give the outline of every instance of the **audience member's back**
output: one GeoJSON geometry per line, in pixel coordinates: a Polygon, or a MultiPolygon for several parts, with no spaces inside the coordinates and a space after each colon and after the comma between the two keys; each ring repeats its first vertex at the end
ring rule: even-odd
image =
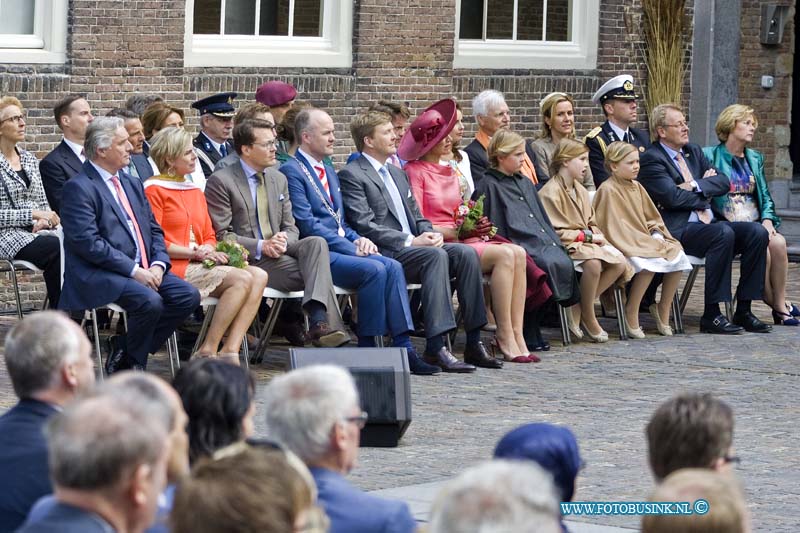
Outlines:
{"type": "Polygon", "coordinates": [[[0,476],[2,483],[0,494],[0,531],[13,531],[22,523],[36,500],[52,491],[48,470],[47,445],[43,431],[44,423],[77,393],[90,387],[94,382],[94,376],[89,343],[82,331],[62,313],[44,312],[31,315],[15,326],[5,339],[5,362],[15,391],[20,399],[19,403],[0,418],[0,476]]]}

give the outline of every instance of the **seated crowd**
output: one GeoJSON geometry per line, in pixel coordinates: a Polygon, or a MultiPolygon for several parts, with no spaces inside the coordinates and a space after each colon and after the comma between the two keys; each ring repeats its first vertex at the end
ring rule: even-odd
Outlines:
{"type": "MultiPolygon", "coordinates": [[[[575,502],[579,476],[587,468],[572,430],[548,423],[531,423],[511,430],[497,442],[491,461],[469,468],[445,484],[433,504],[427,529],[416,522],[407,504],[366,493],[348,482],[347,476],[358,464],[360,433],[367,421],[353,377],[342,367],[318,364],[274,377],[262,392],[266,440],[254,439],[255,381],[245,368],[209,358],[189,361],[170,384],[150,373],[124,371],[95,386],[88,338],[66,315],[47,310],[22,319],[6,337],[5,364],[19,402],[0,418],[0,469],[4,474],[4,490],[0,495],[0,530],[24,532],[209,532],[383,532],[478,533],[482,531],[567,532],[568,503],[575,502]]],[[[738,461],[733,448],[734,416],[730,406],[709,394],[683,393],[658,406],[645,429],[649,462],[656,485],[649,502],[707,501],[709,512],[689,515],[643,515],[643,532],[749,532],[749,515],[740,484],[730,467],[738,461]]]]}
{"type": "Polygon", "coordinates": [[[293,86],[274,80],[259,87],[254,102],[235,107],[236,92],[211,95],[191,104],[200,114],[200,132],[194,139],[184,128],[185,111],[156,97],[133,96],[127,105],[96,119],[85,97],[70,94],[54,107],[54,117],[65,138],[42,162],[20,147],[26,134],[23,103],[11,96],[0,98],[1,257],[30,261],[42,270],[51,307],[77,312],[116,303],[127,312],[127,331],[112,347],[106,371],[146,367],[147,360],[182,323],[202,315],[201,301],[213,298],[217,309],[193,356],[219,358],[238,365],[239,349],[257,314],[266,312],[265,288],[304,293],[283,307],[274,330],[295,345],[342,346],[351,340],[335,295],[337,286],[354,294],[349,324],[361,347],[375,346],[377,338],[388,336],[394,346],[406,348],[412,373],[463,372],[541,361],[536,353],[551,349],[540,330],[541,320],[557,306],[565,308],[563,328],[573,338],[605,343],[609,337],[595,315],[595,301],[622,287],[626,292],[622,321],[629,338],[644,338],[639,309],[649,310],[660,335],[671,335],[671,305],[683,272],[704,261],[706,283],[700,330],[711,333],[769,332],[772,328],[751,313],[753,299],[769,304],[775,324],[800,326],[800,310],[786,299],[788,256],[766,180],[763,155],[749,147],[758,123],[752,108],[736,103],[721,112],[716,129],[721,144],[703,149],[689,142],[689,129],[680,107],[662,103],[649,113],[650,135],[636,128],[637,98],[632,77],[620,74],[605,83],[593,97],[608,120],[581,140],[576,139],[574,99],[568,93],[551,93],[541,101],[542,135],[532,143],[512,131],[510,109],[499,91],[483,90],[471,103],[478,129],[475,138],[461,151],[464,129],[461,105],[449,98],[433,103],[412,120],[407,106],[382,100],[351,119],[350,129],[356,150],[338,171],[333,163],[336,124],[325,111],[298,100],[293,86]],[[742,258],[734,314],[726,317],[719,304],[731,302],[732,260],[742,258]],[[461,324],[467,334],[462,360],[453,355],[447,337],[461,324]],[[418,354],[409,337],[415,331],[425,337],[424,350],[418,354]],[[237,244],[246,256],[244,265],[230,256],[237,244]],[[481,330],[495,331],[491,345],[481,342],[481,330]],[[410,299],[407,285],[420,286],[410,299]]]}

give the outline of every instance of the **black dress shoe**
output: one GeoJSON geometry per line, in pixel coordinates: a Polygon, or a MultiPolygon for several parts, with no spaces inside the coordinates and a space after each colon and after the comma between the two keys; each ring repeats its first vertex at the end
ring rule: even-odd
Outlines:
{"type": "Polygon", "coordinates": [[[503,362],[489,355],[483,343],[479,341],[477,344],[466,346],[464,352],[464,362],[478,367],[495,369],[499,369],[503,367],[503,362]]]}
{"type": "Polygon", "coordinates": [[[749,332],[763,333],[767,333],[772,330],[772,326],[761,321],[751,312],[744,313],[735,313],[732,322],[737,325],[742,327],[749,332]]]}
{"type": "Polygon", "coordinates": [[[429,364],[421,359],[414,348],[406,348],[410,372],[416,375],[433,375],[441,373],[441,368],[435,365],[429,364]]]}
{"type": "Polygon", "coordinates": [[[476,371],[476,367],[470,364],[466,363],[460,361],[451,354],[447,348],[443,346],[436,353],[432,354],[426,353],[423,358],[426,363],[437,366],[445,372],[458,373],[468,373],[476,371]]]}
{"type": "Polygon", "coordinates": [[[273,332],[274,334],[285,337],[291,345],[299,347],[305,346],[307,339],[302,325],[298,322],[291,322],[280,320],[278,320],[275,325],[273,332]]]}
{"type": "Polygon", "coordinates": [[[701,317],[700,322],[700,331],[704,333],[723,334],[740,334],[745,330],[740,326],[732,324],[724,315],[720,314],[712,319],[701,317]]]}
{"type": "Polygon", "coordinates": [[[124,336],[115,335],[109,337],[107,340],[109,350],[109,354],[105,366],[105,374],[110,375],[120,371],[132,368],[133,364],[126,352],[126,344],[124,336]]]}

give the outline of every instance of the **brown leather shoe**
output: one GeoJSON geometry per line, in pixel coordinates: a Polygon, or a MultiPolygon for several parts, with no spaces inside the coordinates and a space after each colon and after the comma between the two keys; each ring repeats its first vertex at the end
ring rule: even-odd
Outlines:
{"type": "Polygon", "coordinates": [[[278,320],[275,325],[273,332],[274,335],[283,336],[291,345],[300,347],[305,346],[307,341],[306,334],[302,325],[298,322],[293,322],[278,320]]]}
{"type": "Polygon", "coordinates": [[[453,356],[446,347],[442,347],[439,351],[434,354],[430,354],[426,353],[423,358],[426,363],[440,367],[444,372],[461,373],[467,373],[474,372],[477,368],[470,364],[462,362],[453,356]]]}
{"type": "Polygon", "coordinates": [[[495,369],[499,369],[503,367],[503,362],[489,355],[483,343],[479,341],[477,344],[466,346],[464,352],[464,362],[478,367],[495,369]]]}
{"type": "Polygon", "coordinates": [[[308,336],[311,340],[313,345],[317,347],[338,347],[348,343],[351,339],[346,332],[339,330],[332,330],[327,322],[317,322],[308,332],[308,336]]]}

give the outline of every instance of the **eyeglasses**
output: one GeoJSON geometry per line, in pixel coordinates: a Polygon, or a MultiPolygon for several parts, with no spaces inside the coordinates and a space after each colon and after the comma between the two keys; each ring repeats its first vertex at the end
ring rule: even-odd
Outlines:
{"type": "Polygon", "coordinates": [[[264,143],[259,143],[255,142],[251,143],[251,145],[260,146],[268,150],[276,147],[276,143],[273,139],[273,141],[269,141],[264,143]]]}
{"type": "Polygon", "coordinates": [[[16,123],[20,123],[26,120],[26,116],[23,114],[19,115],[17,115],[9,117],[5,119],[0,120],[0,124],[10,121],[14,121],[16,123]]]}
{"type": "Polygon", "coordinates": [[[688,123],[684,121],[682,121],[675,124],[665,124],[664,127],[676,127],[680,129],[688,128],[688,123]]]}
{"type": "Polygon", "coordinates": [[[727,463],[741,464],[741,458],[737,456],[731,456],[727,455],[723,457],[723,460],[727,463]]]}
{"type": "Polygon", "coordinates": [[[345,421],[353,423],[360,429],[364,428],[368,420],[368,413],[361,411],[359,415],[352,416],[343,418],[345,421]]]}

